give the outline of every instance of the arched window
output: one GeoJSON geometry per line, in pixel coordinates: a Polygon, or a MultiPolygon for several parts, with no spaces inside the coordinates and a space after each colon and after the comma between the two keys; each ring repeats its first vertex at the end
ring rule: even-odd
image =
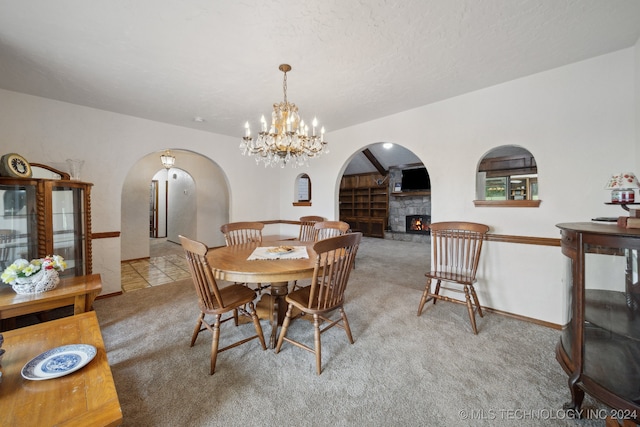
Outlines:
{"type": "Polygon", "coordinates": [[[296,177],[294,192],[295,192],[293,206],[311,206],[311,182],[310,177],[306,174],[301,174],[296,177]]]}
{"type": "Polygon", "coordinates": [[[537,165],[534,157],[529,151],[522,147],[509,145],[495,148],[489,151],[480,161],[477,169],[476,190],[476,199],[473,203],[477,206],[502,206],[537,207],[540,203],[538,192],[538,174],[537,165]]]}

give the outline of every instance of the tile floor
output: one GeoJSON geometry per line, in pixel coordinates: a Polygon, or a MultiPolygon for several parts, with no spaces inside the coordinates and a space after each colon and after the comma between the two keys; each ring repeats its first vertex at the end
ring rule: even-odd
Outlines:
{"type": "Polygon", "coordinates": [[[148,287],[170,283],[174,281],[190,278],[190,273],[181,245],[169,241],[160,237],[159,239],[150,239],[150,259],[145,259],[122,262],[121,269],[121,275],[122,291],[127,292],[148,287]]]}

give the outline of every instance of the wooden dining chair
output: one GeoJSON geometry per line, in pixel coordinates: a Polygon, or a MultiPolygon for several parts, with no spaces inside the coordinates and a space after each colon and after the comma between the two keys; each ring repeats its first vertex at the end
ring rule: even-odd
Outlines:
{"type": "Polygon", "coordinates": [[[316,216],[304,216],[299,219],[301,224],[300,229],[298,240],[302,242],[312,242],[316,241],[317,230],[313,227],[315,223],[325,221],[324,217],[316,216]]]}
{"type": "MultiPolygon", "coordinates": [[[[348,232],[350,227],[348,223],[341,221],[319,221],[313,225],[315,232],[315,241],[323,240],[329,238],[339,236],[348,232]]],[[[297,281],[293,283],[292,291],[294,291],[302,287],[297,281]]],[[[355,260],[354,262],[354,268],[355,266],[355,260]]]]}
{"type": "Polygon", "coordinates": [[[254,242],[262,242],[262,231],[264,227],[264,224],[260,222],[234,222],[222,225],[220,229],[223,234],[224,234],[226,245],[229,246],[254,242]]]}
{"type": "Polygon", "coordinates": [[[334,326],[338,326],[344,330],[350,343],[354,343],[352,335],[344,308],[344,294],[361,239],[362,234],[358,232],[335,237],[319,241],[314,244],[314,249],[317,254],[311,285],[302,288],[287,295],[285,299],[288,307],[276,347],[275,352],[279,352],[284,341],[315,354],[317,370],[317,374],[321,375],[321,334],[334,326]],[[314,340],[314,348],[286,336],[292,320],[294,307],[301,311],[295,318],[311,314],[313,318],[314,340]],[[340,316],[332,319],[328,316],[335,310],[339,311],[340,316]]]}
{"type": "Polygon", "coordinates": [[[467,306],[473,333],[477,334],[475,311],[483,318],[482,310],[474,287],[483,241],[490,227],[482,224],[466,222],[441,222],[430,224],[432,253],[431,271],[425,274],[427,278],[426,286],[421,298],[417,314],[420,315],[426,302],[433,299],[434,305],[438,299],[451,302],[463,304],[467,306]],[[441,289],[465,294],[465,301],[448,297],[440,294],[441,289]],[[432,280],[436,281],[434,291],[430,291],[432,280]],[[449,286],[440,286],[443,281],[449,283],[449,286]]]}
{"type": "MultiPolygon", "coordinates": [[[[320,216],[304,216],[299,218],[301,223],[299,235],[298,240],[302,242],[315,242],[317,239],[317,235],[318,231],[314,226],[317,222],[321,222],[325,220],[325,218],[320,216]]],[[[297,280],[292,282],[293,283],[292,290],[297,290],[300,286],[297,280]]]]}
{"type": "Polygon", "coordinates": [[[0,269],[3,270],[10,265],[14,261],[10,258],[11,256],[11,244],[15,237],[15,231],[11,229],[0,229],[0,269]]]}
{"type": "Polygon", "coordinates": [[[190,347],[193,347],[200,332],[208,330],[213,334],[210,362],[210,374],[214,375],[217,358],[217,354],[245,343],[258,337],[263,350],[267,350],[261,326],[253,302],[256,297],[255,292],[245,286],[237,284],[232,284],[225,287],[219,288],[206,258],[208,247],[202,243],[180,235],[180,241],[185,253],[198,297],[200,314],[192,335],[190,347]],[[238,314],[252,318],[256,334],[219,348],[220,332],[221,324],[233,319],[238,326],[238,314]],[[213,323],[208,322],[205,318],[206,314],[213,316],[213,323]],[[223,320],[222,316],[227,313],[231,314],[223,320]]]}
{"type": "MultiPolygon", "coordinates": [[[[231,246],[255,242],[262,242],[262,231],[264,227],[264,224],[260,222],[234,222],[232,223],[223,224],[220,229],[224,235],[226,244],[227,246],[231,246]]],[[[264,285],[258,282],[254,290],[260,294],[265,289],[269,287],[269,285],[264,285]]],[[[248,283],[243,283],[244,286],[250,287],[248,283]]]]}
{"type": "Polygon", "coordinates": [[[348,232],[350,227],[348,223],[341,221],[323,221],[314,223],[314,227],[318,233],[316,239],[317,241],[337,236],[344,234],[348,232]]]}

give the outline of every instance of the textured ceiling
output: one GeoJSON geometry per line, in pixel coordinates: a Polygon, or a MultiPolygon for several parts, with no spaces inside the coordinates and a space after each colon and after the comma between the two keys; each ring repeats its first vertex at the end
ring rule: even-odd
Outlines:
{"type": "Polygon", "coordinates": [[[281,63],[290,63],[294,69],[288,74],[288,99],[299,106],[302,117],[310,121],[315,115],[328,132],[634,45],[640,37],[640,1],[636,0],[279,0],[55,0],[0,0],[0,88],[232,136],[241,136],[246,119],[257,125],[260,114],[270,114],[271,105],[283,99],[281,63]],[[206,121],[193,121],[197,115],[206,121]]]}

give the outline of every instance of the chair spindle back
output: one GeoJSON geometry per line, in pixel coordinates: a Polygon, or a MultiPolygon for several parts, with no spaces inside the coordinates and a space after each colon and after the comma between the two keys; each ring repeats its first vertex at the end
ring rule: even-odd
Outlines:
{"type": "Polygon", "coordinates": [[[192,276],[198,297],[200,307],[203,312],[219,309],[224,307],[224,303],[211,269],[206,258],[208,247],[200,242],[189,239],[183,236],[179,236],[192,276]]]}
{"type": "Polygon", "coordinates": [[[262,242],[262,231],[264,227],[264,224],[259,222],[236,222],[222,225],[221,230],[225,237],[226,246],[231,246],[253,242],[262,242]]]}
{"type": "Polygon", "coordinates": [[[319,222],[324,221],[324,218],[319,216],[304,216],[300,218],[301,225],[298,240],[304,242],[311,242],[316,241],[317,231],[314,227],[315,223],[319,222]]]}
{"type": "Polygon", "coordinates": [[[316,240],[318,241],[333,237],[339,236],[344,234],[348,232],[350,227],[348,223],[341,221],[323,221],[315,223],[314,228],[316,229],[317,235],[316,240]]]}
{"type": "Polygon", "coordinates": [[[0,268],[4,269],[14,261],[9,259],[10,255],[11,249],[10,243],[14,241],[15,235],[15,231],[10,229],[0,229],[0,268]]]}
{"type": "Polygon", "coordinates": [[[482,224],[453,222],[442,222],[430,224],[432,244],[432,271],[455,277],[459,280],[468,283],[474,283],[484,238],[490,227],[482,224]]]}
{"type": "Polygon", "coordinates": [[[326,310],[342,305],[344,298],[344,292],[347,286],[350,273],[353,268],[362,233],[350,233],[318,241],[314,246],[317,256],[311,286],[308,304],[308,308],[316,310],[326,310]]]}

